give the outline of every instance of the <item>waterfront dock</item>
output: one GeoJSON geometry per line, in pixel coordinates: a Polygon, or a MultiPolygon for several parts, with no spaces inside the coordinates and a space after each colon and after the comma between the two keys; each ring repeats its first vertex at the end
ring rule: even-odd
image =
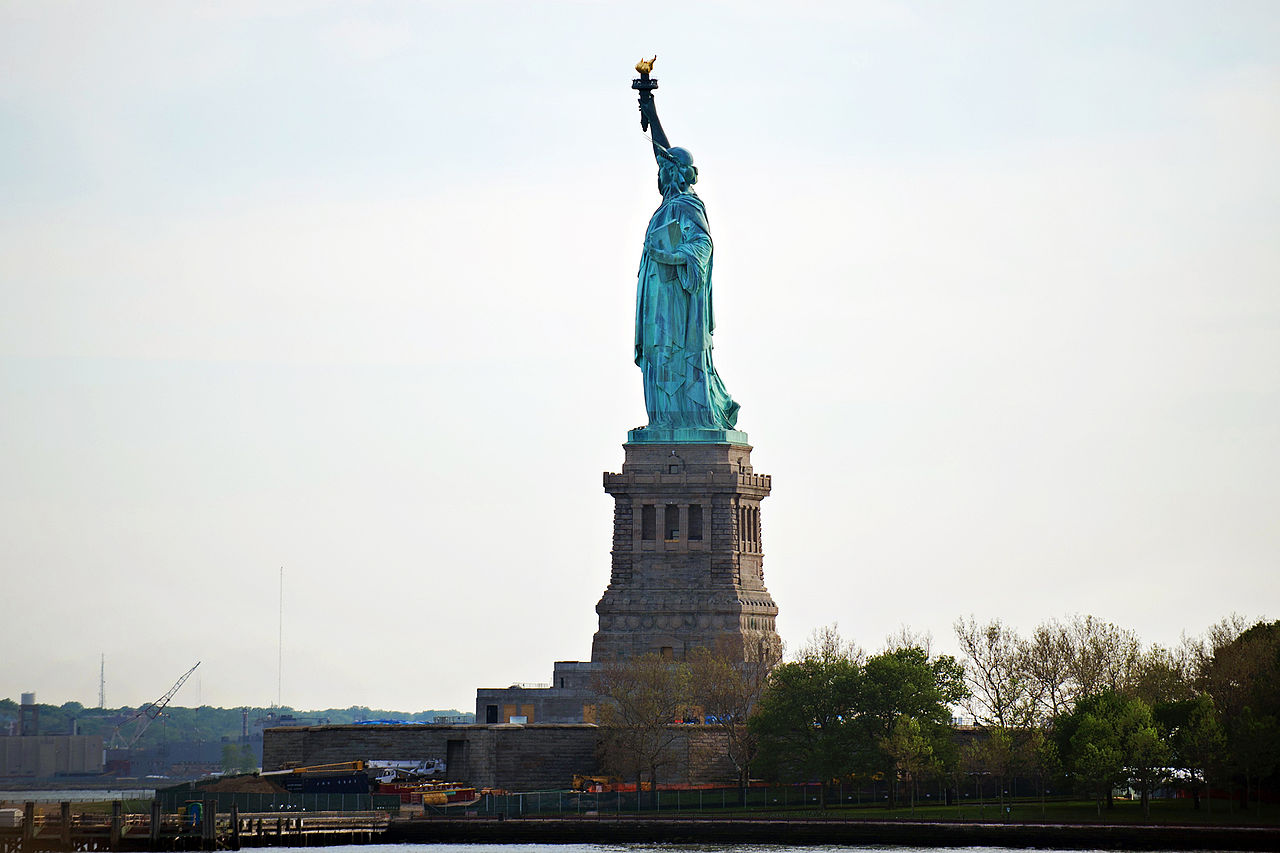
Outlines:
{"type": "Polygon", "coordinates": [[[157,801],[149,814],[125,814],[116,800],[110,814],[73,814],[70,803],[62,803],[58,814],[39,814],[32,803],[26,804],[20,826],[0,828],[0,853],[61,853],[65,851],[105,851],[236,850],[246,847],[326,846],[384,841],[391,818],[384,812],[241,813],[234,808],[228,813],[218,813],[210,805],[199,819],[190,815],[162,814],[157,801]]]}
{"type": "Polygon", "coordinates": [[[238,850],[244,847],[301,847],[374,843],[597,844],[665,843],[710,845],[777,844],[791,847],[814,845],[904,845],[939,848],[994,847],[1051,849],[1280,851],[1280,827],[1078,823],[1048,823],[821,818],[667,817],[627,814],[539,817],[413,815],[393,818],[384,812],[218,813],[210,806],[196,822],[188,815],[162,814],[157,802],[149,815],[123,814],[117,801],[110,815],[72,815],[69,803],[63,803],[58,814],[37,814],[34,803],[27,803],[20,827],[0,826],[0,853],[60,853],[66,851],[238,850]]]}
{"type": "Polygon", "coordinates": [[[795,819],[613,817],[593,818],[524,818],[513,820],[444,819],[392,821],[382,840],[393,843],[441,843],[602,844],[661,843],[699,845],[775,844],[788,846],[849,845],[898,845],[947,848],[990,847],[1054,849],[1280,851],[1280,828],[1135,825],[954,822],[831,818],[795,819]]]}

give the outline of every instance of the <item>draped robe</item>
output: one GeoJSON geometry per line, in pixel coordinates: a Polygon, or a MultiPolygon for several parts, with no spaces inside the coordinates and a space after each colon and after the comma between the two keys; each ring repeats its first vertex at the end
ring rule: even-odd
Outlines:
{"type": "Polygon", "coordinates": [[[704,204],[691,189],[673,190],[664,193],[664,200],[652,216],[646,234],[646,243],[665,245],[661,242],[670,222],[678,222],[683,239],[673,251],[685,258],[685,264],[661,264],[645,250],[639,267],[636,312],[635,361],[642,371],[646,406],[651,428],[734,429],[739,407],[728,394],[712,363],[712,335],[714,328],[712,301],[712,245],[704,204]]]}

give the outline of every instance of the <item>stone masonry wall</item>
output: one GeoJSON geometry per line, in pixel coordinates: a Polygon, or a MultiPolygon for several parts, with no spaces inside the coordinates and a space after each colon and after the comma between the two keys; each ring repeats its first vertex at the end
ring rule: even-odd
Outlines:
{"type": "Polygon", "coordinates": [[[595,749],[598,729],[587,725],[465,725],[453,726],[419,725],[371,726],[329,726],[269,729],[264,732],[263,769],[270,770],[360,760],[410,760],[443,759],[448,761],[448,780],[483,787],[497,787],[522,790],[569,787],[574,773],[591,774],[596,771],[595,749]]]}
{"type": "MultiPolygon", "coordinates": [[[[449,760],[448,781],[519,791],[567,789],[574,774],[596,775],[600,772],[597,751],[600,730],[594,725],[533,725],[470,725],[326,726],[267,729],[264,733],[263,770],[275,770],[356,760],[421,760],[432,758],[449,760]]],[[[736,775],[724,752],[724,735],[713,727],[681,726],[676,749],[678,764],[666,770],[659,782],[683,784],[730,783],[736,775]]]]}
{"type": "Polygon", "coordinates": [[[763,583],[760,505],[771,489],[771,477],[755,474],[750,463],[750,447],[743,445],[627,445],[621,473],[605,473],[604,488],[615,500],[614,525],[610,583],[596,608],[600,626],[593,639],[591,661],[599,663],[651,653],[668,654],[678,660],[695,647],[720,648],[742,658],[777,657],[782,646],[774,625],[778,610],[763,583]],[[694,536],[691,519],[694,506],[702,515],[694,536]],[[678,511],[679,524],[668,524],[667,508],[678,511]]]}

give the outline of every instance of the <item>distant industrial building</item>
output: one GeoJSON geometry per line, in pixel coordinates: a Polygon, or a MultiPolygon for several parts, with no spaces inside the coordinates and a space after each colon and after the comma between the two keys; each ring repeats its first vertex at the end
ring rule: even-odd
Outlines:
{"type": "Polygon", "coordinates": [[[40,780],[66,776],[91,776],[103,773],[103,738],[99,735],[81,735],[71,734],[41,735],[39,731],[39,709],[34,693],[22,693],[15,735],[0,736],[0,778],[11,779],[40,780]]]}
{"type": "Polygon", "coordinates": [[[63,776],[83,776],[100,775],[103,771],[103,741],[101,735],[34,735],[14,737],[0,737],[0,776],[5,778],[48,779],[63,776]]]}

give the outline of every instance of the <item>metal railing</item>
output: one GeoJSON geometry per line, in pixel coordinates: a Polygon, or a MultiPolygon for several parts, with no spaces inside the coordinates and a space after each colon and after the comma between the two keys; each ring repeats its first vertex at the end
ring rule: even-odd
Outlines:
{"type": "Polygon", "coordinates": [[[322,812],[383,811],[394,814],[400,811],[400,798],[398,794],[316,793],[308,794],[272,793],[245,793],[188,791],[158,791],[157,796],[164,812],[172,813],[190,802],[202,802],[208,798],[218,812],[229,812],[234,805],[243,813],[322,812]]]}

